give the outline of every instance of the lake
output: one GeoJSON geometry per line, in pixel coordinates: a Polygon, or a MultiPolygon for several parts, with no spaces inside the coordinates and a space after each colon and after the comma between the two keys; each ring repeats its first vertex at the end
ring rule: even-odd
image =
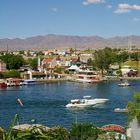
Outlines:
{"type": "Polygon", "coordinates": [[[72,82],[63,82],[44,84],[40,84],[28,86],[14,87],[8,87],[5,89],[0,89],[0,126],[7,130],[15,114],[18,113],[19,115],[19,123],[31,123],[31,119],[35,119],[37,123],[45,125],[49,127],[60,125],[69,128],[73,122],[90,122],[98,126],[102,126],[106,124],[117,124],[121,125],[126,126],[127,122],[127,114],[123,113],[115,113],[113,109],[118,107],[123,108],[127,105],[127,102],[133,98],[134,92],[140,92],[140,81],[129,81],[133,85],[129,87],[119,87],[118,85],[119,81],[108,81],[95,84],[87,84],[72,82]],[[108,98],[109,100],[108,102],[102,105],[83,109],[67,109],[64,105],[68,104],[71,99],[81,98],[86,95],[90,95],[94,98],[108,98]],[[23,102],[24,106],[22,108],[17,102],[17,98],[20,98],[23,102]]]}

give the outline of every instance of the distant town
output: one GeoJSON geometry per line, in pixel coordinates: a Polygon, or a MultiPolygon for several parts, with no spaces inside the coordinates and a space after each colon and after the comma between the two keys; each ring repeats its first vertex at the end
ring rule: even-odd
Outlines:
{"type": "Polygon", "coordinates": [[[135,78],[139,76],[140,72],[140,67],[139,63],[140,55],[140,51],[134,46],[129,49],[123,49],[109,48],[107,47],[103,49],[93,50],[89,49],[83,50],[78,50],[74,48],[70,48],[66,50],[60,50],[56,49],[39,51],[28,50],[18,51],[0,51],[0,76],[2,83],[4,79],[11,78],[28,79],[32,80],[32,79],[36,80],[40,80],[63,79],[71,80],[73,81],[78,80],[83,82],[83,80],[87,80],[87,82],[97,82],[105,79],[116,78],[124,77],[123,78],[129,77],[133,77],[135,78]],[[90,77],[83,77],[87,75],[90,77]]]}

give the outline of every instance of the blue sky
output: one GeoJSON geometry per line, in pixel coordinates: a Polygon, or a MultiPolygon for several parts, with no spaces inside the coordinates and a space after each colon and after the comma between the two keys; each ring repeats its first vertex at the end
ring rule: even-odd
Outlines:
{"type": "Polygon", "coordinates": [[[56,34],[67,35],[89,36],[93,36],[95,35],[100,36],[106,38],[117,36],[134,35],[140,35],[140,0],[0,0],[0,38],[25,38],[38,35],[56,34]]]}

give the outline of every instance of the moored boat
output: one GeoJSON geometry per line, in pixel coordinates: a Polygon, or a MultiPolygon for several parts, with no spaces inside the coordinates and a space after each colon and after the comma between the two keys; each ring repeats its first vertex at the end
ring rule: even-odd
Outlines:
{"type": "Polygon", "coordinates": [[[16,78],[7,78],[6,81],[7,86],[21,86],[23,81],[22,79],[16,78]]]}
{"type": "Polygon", "coordinates": [[[126,108],[116,108],[115,107],[114,112],[128,112],[128,109],[126,108]]]}
{"type": "Polygon", "coordinates": [[[87,69],[85,70],[79,69],[75,75],[75,81],[85,83],[93,83],[102,81],[99,75],[94,71],[92,71],[87,69]]]}
{"type": "Polygon", "coordinates": [[[36,80],[32,79],[28,79],[24,80],[22,84],[25,85],[32,85],[36,84],[36,80]]]}
{"type": "Polygon", "coordinates": [[[132,85],[127,81],[124,81],[120,83],[119,82],[118,86],[122,86],[123,87],[132,85]]]}
{"type": "Polygon", "coordinates": [[[0,87],[4,87],[2,88],[7,87],[6,81],[4,80],[0,80],[0,87]]]}

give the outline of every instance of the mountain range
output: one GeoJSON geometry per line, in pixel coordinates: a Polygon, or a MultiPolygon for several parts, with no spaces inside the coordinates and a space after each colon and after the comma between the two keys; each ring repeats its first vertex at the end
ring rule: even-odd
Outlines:
{"type": "Polygon", "coordinates": [[[62,35],[48,34],[50,35],[42,36],[35,36],[23,39],[18,38],[12,39],[4,38],[6,39],[0,39],[0,50],[13,50],[11,51],[18,50],[38,50],[57,49],[75,48],[78,49],[98,49],[106,47],[117,48],[128,48],[131,46],[135,46],[136,48],[140,48],[140,36],[130,35],[132,36],[120,36],[109,38],[105,38],[98,36],[78,36],[62,35]]]}

